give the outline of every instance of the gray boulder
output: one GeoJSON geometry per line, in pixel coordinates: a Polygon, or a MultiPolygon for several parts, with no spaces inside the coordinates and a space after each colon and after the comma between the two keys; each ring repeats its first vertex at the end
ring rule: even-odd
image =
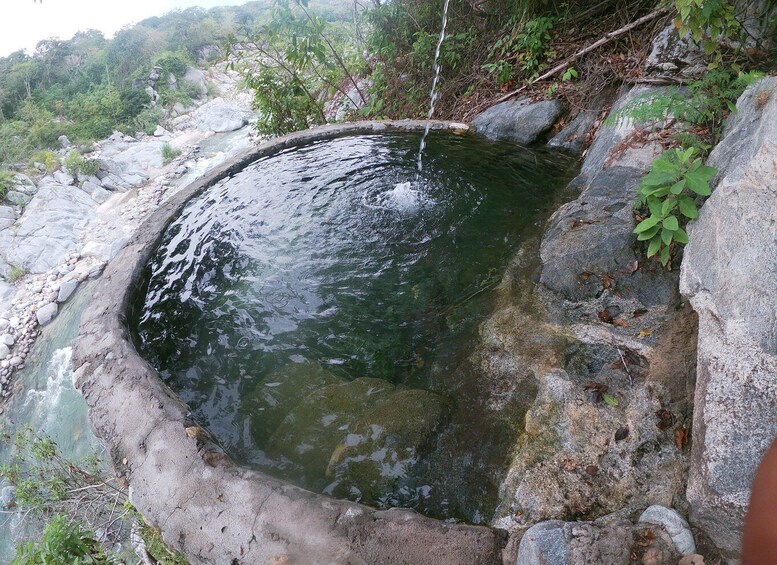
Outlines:
{"type": "Polygon", "coordinates": [[[774,135],[777,130],[777,78],[767,78],[752,86],[740,97],[723,141],[715,149],[707,162],[719,169],[719,183],[700,211],[699,218],[688,227],[690,242],[686,248],[681,273],[680,290],[690,301],[699,316],[698,364],[693,430],[692,463],[688,480],[687,497],[691,507],[690,521],[703,529],[728,558],[737,558],[740,548],[741,533],[752,481],[758,464],[777,432],[777,380],[777,252],[777,186],[774,181],[777,146],[774,135]]]}
{"type": "Polygon", "coordinates": [[[24,207],[28,205],[32,198],[30,195],[14,190],[9,190],[5,195],[5,199],[9,202],[15,205],[20,207],[24,207]]]}
{"type": "Polygon", "coordinates": [[[40,326],[44,326],[53,320],[56,316],[58,312],[58,307],[56,303],[52,302],[45,305],[37,310],[36,315],[37,322],[40,326]]]}
{"type": "Polygon", "coordinates": [[[555,124],[563,111],[563,105],[557,100],[534,102],[527,98],[522,98],[515,100],[510,100],[496,105],[477,115],[473,120],[473,124],[477,132],[491,139],[510,140],[523,144],[529,144],[535,141],[555,124]]]}
{"type": "Polygon", "coordinates": [[[589,134],[594,128],[605,105],[610,102],[614,94],[611,89],[607,89],[594,98],[589,107],[584,109],[568,124],[557,134],[549,140],[548,146],[554,148],[561,149],[575,153],[581,153],[586,143],[586,139],[589,134]]]}
{"type": "Polygon", "coordinates": [[[58,141],[63,149],[67,149],[67,148],[71,147],[72,144],[66,135],[62,135],[58,137],[58,141]]]}
{"type": "Polygon", "coordinates": [[[197,128],[204,131],[212,131],[216,133],[234,131],[240,129],[248,123],[250,117],[250,113],[242,107],[228,102],[220,98],[216,98],[199,107],[193,114],[193,119],[197,128]]]}
{"type": "Polygon", "coordinates": [[[78,280],[74,279],[70,279],[62,283],[59,289],[57,299],[57,303],[63,303],[67,301],[72,295],[74,291],[75,291],[79,284],[78,280]]]}
{"type": "Polygon", "coordinates": [[[18,221],[10,228],[0,233],[0,247],[6,254],[5,259],[8,263],[18,265],[33,273],[45,272],[63,262],[69,252],[76,251],[81,244],[79,233],[95,203],[86,193],[71,186],[64,186],[54,182],[49,178],[41,183],[40,190],[33,198],[18,221]]]}
{"type": "Polygon", "coordinates": [[[205,73],[201,70],[190,67],[188,67],[182,79],[195,87],[199,93],[200,97],[206,96],[208,91],[208,81],[205,73]]]}

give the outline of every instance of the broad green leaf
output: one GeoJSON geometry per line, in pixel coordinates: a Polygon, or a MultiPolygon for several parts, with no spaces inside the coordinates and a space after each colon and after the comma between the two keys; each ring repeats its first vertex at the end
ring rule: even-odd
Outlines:
{"type": "Polygon", "coordinates": [[[659,217],[662,216],[662,205],[661,201],[655,198],[649,198],[648,201],[648,207],[651,213],[651,215],[659,217]]]}
{"type": "Polygon", "coordinates": [[[661,232],[661,239],[663,243],[667,246],[671,244],[673,237],[673,236],[675,232],[666,229],[662,229],[661,232]]]}
{"type": "Polygon", "coordinates": [[[660,216],[664,217],[668,215],[677,205],[677,199],[673,197],[669,197],[663,202],[660,216]]]}
{"type": "Polygon", "coordinates": [[[718,171],[716,168],[704,165],[700,167],[696,172],[696,176],[698,176],[708,181],[716,175],[718,171]]]}
{"type": "Polygon", "coordinates": [[[654,227],[647,230],[637,235],[637,241],[645,241],[650,239],[654,237],[661,229],[659,225],[654,226],[654,227]]]}
{"type": "Polygon", "coordinates": [[[674,239],[679,243],[683,244],[687,244],[689,240],[688,239],[687,233],[681,228],[678,229],[678,230],[674,232],[674,239]]]}
{"type": "Polygon", "coordinates": [[[661,241],[660,235],[656,235],[653,239],[651,239],[648,247],[647,256],[649,258],[656,254],[658,252],[662,242],[661,241]]]}
{"type": "Polygon", "coordinates": [[[634,233],[641,233],[655,226],[659,223],[660,219],[659,217],[652,216],[640,222],[634,229],[634,233]]]}
{"type": "Polygon", "coordinates": [[[694,219],[698,216],[698,212],[695,203],[693,199],[689,197],[682,197],[679,202],[679,208],[681,213],[686,217],[690,219],[694,219]]]}
{"type": "Polygon", "coordinates": [[[672,186],[670,190],[672,194],[678,195],[682,192],[685,187],[685,179],[683,178],[672,186]]]}
{"type": "Polygon", "coordinates": [[[662,223],[664,229],[674,232],[679,228],[677,217],[672,215],[665,218],[662,223]]]}
{"type": "Polygon", "coordinates": [[[698,172],[692,173],[689,172],[686,176],[686,183],[689,189],[702,196],[709,196],[711,193],[711,189],[707,181],[703,176],[699,176],[698,172]]]}
{"type": "Polygon", "coordinates": [[[669,261],[670,257],[670,248],[671,247],[665,246],[661,252],[660,256],[660,260],[662,264],[662,265],[666,266],[669,261]]]}
{"type": "Polygon", "coordinates": [[[672,184],[676,181],[679,171],[674,170],[670,172],[652,171],[643,178],[641,182],[641,186],[656,187],[668,184],[672,184]]]}
{"type": "Polygon", "coordinates": [[[612,395],[608,393],[605,393],[601,396],[605,403],[612,407],[616,407],[618,406],[618,402],[617,398],[612,395]]]}

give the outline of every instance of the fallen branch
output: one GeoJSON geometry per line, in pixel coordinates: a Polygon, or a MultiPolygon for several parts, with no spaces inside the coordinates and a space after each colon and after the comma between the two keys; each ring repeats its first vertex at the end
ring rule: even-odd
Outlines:
{"type": "Polygon", "coordinates": [[[523,86],[504,95],[493,104],[497,104],[506,101],[536,83],[551,77],[567,68],[574,61],[608,43],[620,36],[643,24],[653,20],[667,13],[667,9],[658,9],[617,30],[608,33],[590,45],[571,55],[547,72],[529,82],[523,86]]]}

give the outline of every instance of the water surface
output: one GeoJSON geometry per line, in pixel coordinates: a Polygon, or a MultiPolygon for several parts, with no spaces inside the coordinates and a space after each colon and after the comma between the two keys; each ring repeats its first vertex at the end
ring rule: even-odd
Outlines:
{"type": "Polygon", "coordinates": [[[566,183],[571,163],[561,155],[459,135],[435,133],[429,137],[422,175],[417,177],[416,158],[420,135],[349,136],[290,150],[259,160],[190,203],[167,231],[149,266],[130,321],[137,346],[233,458],[311,489],[381,507],[408,506],[433,516],[479,523],[490,520],[501,476],[515,438],[509,414],[495,414],[476,397],[482,376],[467,360],[477,344],[477,326],[491,310],[493,287],[500,281],[505,265],[524,239],[534,234],[550,211],[557,189],[566,183]]]}

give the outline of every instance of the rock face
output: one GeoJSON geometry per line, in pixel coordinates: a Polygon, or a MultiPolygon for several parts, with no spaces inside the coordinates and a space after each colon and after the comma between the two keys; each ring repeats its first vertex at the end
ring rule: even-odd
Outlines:
{"type": "Polygon", "coordinates": [[[716,545],[730,557],[738,555],[744,516],[749,498],[750,485],[759,461],[777,432],[777,379],[777,219],[777,101],[777,78],[768,78],[750,87],[738,101],[738,112],[732,115],[725,137],[712,153],[708,162],[719,169],[719,183],[689,230],[690,241],[682,265],[681,289],[699,315],[698,369],[693,430],[694,439],[687,495],[691,508],[691,522],[705,530],[716,545]]]}
{"type": "Polygon", "coordinates": [[[39,273],[47,271],[60,263],[68,253],[76,250],[80,244],[79,229],[85,222],[95,202],[85,193],[71,186],[64,186],[49,179],[41,183],[40,189],[25,209],[24,213],[14,226],[0,233],[0,250],[5,251],[5,260],[12,265],[18,265],[30,272],[39,273]]]}
{"type": "Polygon", "coordinates": [[[249,119],[250,114],[244,108],[228,102],[221,98],[216,98],[203,105],[193,113],[193,118],[198,127],[204,131],[223,132],[233,131],[241,128],[247,124],[249,119]]]}
{"type": "MultiPolygon", "coordinates": [[[[491,347],[488,357],[511,368],[515,380],[528,371],[536,384],[536,394],[525,416],[525,428],[504,481],[494,525],[516,532],[548,518],[594,520],[617,511],[638,512],[653,504],[682,508],[688,456],[675,442],[675,433],[687,434],[690,393],[694,374],[695,317],[690,308],[680,306],[676,272],[668,272],[656,261],[646,261],[634,235],[633,203],[638,183],[662,148],[655,143],[636,143],[636,127],[626,119],[600,128],[577,177],[569,186],[580,194],[553,214],[540,244],[540,283],[522,306],[517,297],[511,297],[512,305],[499,307],[480,332],[491,347]],[[538,319],[527,324],[521,311],[536,311],[538,319]],[[533,334],[531,341],[520,335],[533,334]],[[547,342],[539,346],[539,335],[547,342]]],[[[617,108],[642,95],[650,95],[655,89],[636,88],[620,97],[617,108]]],[[[572,563],[618,563],[620,556],[604,557],[599,561],[568,561],[572,563]]]]}
{"type": "Polygon", "coordinates": [[[563,111],[563,105],[557,100],[545,101],[534,103],[529,99],[522,98],[515,100],[510,100],[496,105],[484,111],[474,118],[473,123],[478,133],[493,139],[515,141],[522,144],[529,144],[535,141],[552,127],[563,111]]]}

